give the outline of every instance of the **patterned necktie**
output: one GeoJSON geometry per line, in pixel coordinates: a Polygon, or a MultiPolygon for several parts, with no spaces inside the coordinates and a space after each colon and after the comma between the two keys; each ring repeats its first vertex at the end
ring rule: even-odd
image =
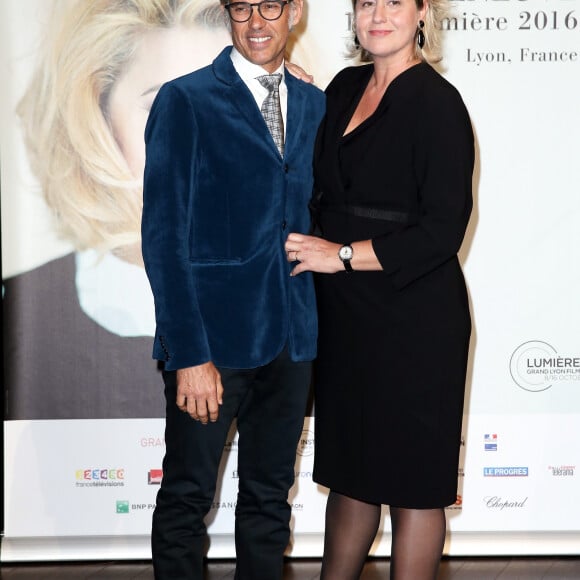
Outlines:
{"type": "Polygon", "coordinates": [[[256,78],[269,92],[262,105],[261,110],[267,126],[281,155],[284,156],[284,127],[282,114],[281,110],[279,88],[282,78],[282,74],[276,72],[276,74],[260,76],[256,78]]]}

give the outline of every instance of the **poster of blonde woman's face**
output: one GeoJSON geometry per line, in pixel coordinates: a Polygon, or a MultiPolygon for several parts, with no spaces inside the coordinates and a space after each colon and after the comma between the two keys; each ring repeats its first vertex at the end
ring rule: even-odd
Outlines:
{"type": "MultiPolygon", "coordinates": [[[[127,0],[8,0],[0,5],[0,41],[5,47],[2,53],[10,86],[0,106],[8,117],[8,139],[3,142],[3,204],[4,278],[19,274],[75,249],[93,248],[100,252],[113,249],[116,255],[133,263],[138,263],[141,180],[144,164],[143,133],[149,109],[161,84],[206,65],[232,40],[218,0],[127,0]],[[86,182],[85,165],[97,168],[98,174],[89,202],[95,207],[74,232],[66,226],[77,221],[61,204],[80,207],[86,200],[81,188],[61,176],[75,172],[82,187],[86,182]],[[51,115],[57,108],[70,118],[67,129],[46,127],[45,143],[31,154],[30,141],[37,141],[34,124],[43,125],[44,110],[51,115]],[[83,103],[72,103],[70,95],[84,83],[95,93],[100,102],[99,121],[95,111],[83,111],[83,103]],[[74,168],[54,164],[45,152],[54,147],[79,158],[74,168]],[[23,96],[38,90],[35,117],[30,124],[30,109],[18,118],[15,113],[23,96]],[[48,54],[51,62],[38,87],[30,83],[46,65],[48,54]],[[111,77],[105,94],[95,77],[104,73],[111,77]],[[117,222],[116,229],[98,223],[106,212],[117,222]],[[20,128],[28,123],[28,151],[24,150],[20,128]],[[93,148],[89,154],[77,147],[78,142],[93,140],[93,148]],[[101,123],[109,135],[91,135],[96,121],[101,123]],[[99,43],[95,30],[97,19],[108,43],[99,43]],[[47,86],[59,74],[68,79],[59,86],[47,86]],[[58,70],[62,55],[69,60],[68,70],[58,70]],[[66,143],[60,143],[63,133],[72,131],[76,134],[66,143]],[[45,165],[40,172],[32,160],[36,154],[45,165]],[[102,228],[94,237],[89,232],[96,227],[102,228]],[[23,240],[19,239],[23,230],[30,232],[23,240]],[[121,195],[111,187],[127,189],[121,195]],[[99,198],[105,201],[100,209],[96,207],[99,198]],[[155,21],[158,12],[166,21],[155,21]],[[115,166],[113,172],[108,166],[112,158],[115,166]],[[28,158],[33,172],[24,166],[28,158]],[[118,218],[123,211],[125,226],[118,218]],[[120,46],[112,46],[121,38],[120,46]],[[147,14],[148,21],[139,21],[147,14]]],[[[316,84],[323,89],[334,73],[345,65],[343,37],[319,39],[315,29],[323,14],[326,22],[341,22],[345,31],[350,0],[339,0],[329,12],[327,1],[304,3],[304,15],[289,41],[290,58],[314,75],[316,84]]]]}
{"type": "Polygon", "coordinates": [[[106,103],[106,111],[114,137],[134,177],[140,179],[143,173],[145,158],[143,135],[146,122],[151,106],[160,87],[164,82],[202,67],[209,63],[222,47],[229,43],[230,37],[226,30],[209,30],[197,25],[188,27],[180,26],[168,29],[157,29],[145,33],[130,64],[115,84],[106,103]]]}
{"type": "Polygon", "coordinates": [[[138,249],[142,178],[145,153],[143,134],[149,110],[160,86],[167,81],[207,65],[231,40],[218,0],[9,0],[0,6],[0,41],[4,47],[0,61],[8,86],[1,98],[0,109],[8,120],[3,138],[3,278],[19,274],[75,249],[118,250],[117,255],[139,264],[138,249]],[[124,245],[134,246],[129,252],[122,250],[124,245]]]}

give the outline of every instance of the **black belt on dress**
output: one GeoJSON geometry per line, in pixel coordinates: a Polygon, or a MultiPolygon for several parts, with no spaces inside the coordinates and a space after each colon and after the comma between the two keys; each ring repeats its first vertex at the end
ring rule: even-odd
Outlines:
{"type": "Polygon", "coordinates": [[[359,217],[385,221],[393,221],[403,223],[410,222],[411,214],[407,212],[395,211],[377,208],[373,207],[350,204],[336,204],[338,205],[322,206],[321,209],[347,214],[359,217]]]}
{"type": "Polygon", "coordinates": [[[414,216],[409,212],[391,210],[369,206],[350,204],[325,204],[323,198],[322,192],[318,192],[313,198],[309,204],[316,222],[319,211],[328,211],[356,216],[371,219],[404,223],[409,223],[414,216]]]}

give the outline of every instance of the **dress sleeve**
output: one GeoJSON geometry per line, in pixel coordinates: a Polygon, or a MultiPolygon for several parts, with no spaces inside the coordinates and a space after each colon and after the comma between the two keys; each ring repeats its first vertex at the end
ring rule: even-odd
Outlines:
{"type": "MultiPolygon", "coordinates": [[[[472,177],[474,161],[474,138],[469,116],[458,92],[450,85],[425,98],[424,104],[413,112],[417,121],[413,136],[413,165],[417,184],[418,216],[414,223],[402,230],[372,239],[373,248],[383,269],[390,277],[396,287],[401,288],[432,271],[456,255],[461,246],[472,208],[472,177]]],[[[409,119],[410,131],[413,126],[413,120],[409,119]]]]}

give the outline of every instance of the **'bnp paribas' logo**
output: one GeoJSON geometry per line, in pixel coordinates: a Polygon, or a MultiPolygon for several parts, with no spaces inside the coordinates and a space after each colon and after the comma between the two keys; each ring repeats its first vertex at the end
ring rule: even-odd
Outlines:
{"type": "Polygon", "coordinates": [[[119,514],[128,514],[129,512],[129,501],[127,500],[117,500],[116,503],[116,513],[119,514]]]}
{"type": "Polygon", "coordinates": [[[560,381],[580,380],[580,356],[561,356],[554,347],[545,341],[529,341],[520,345],[513,353],[510,359],[510,373],[515,383],[524,390],[532,392],[540,392],[548,389],[560,381]]]}

